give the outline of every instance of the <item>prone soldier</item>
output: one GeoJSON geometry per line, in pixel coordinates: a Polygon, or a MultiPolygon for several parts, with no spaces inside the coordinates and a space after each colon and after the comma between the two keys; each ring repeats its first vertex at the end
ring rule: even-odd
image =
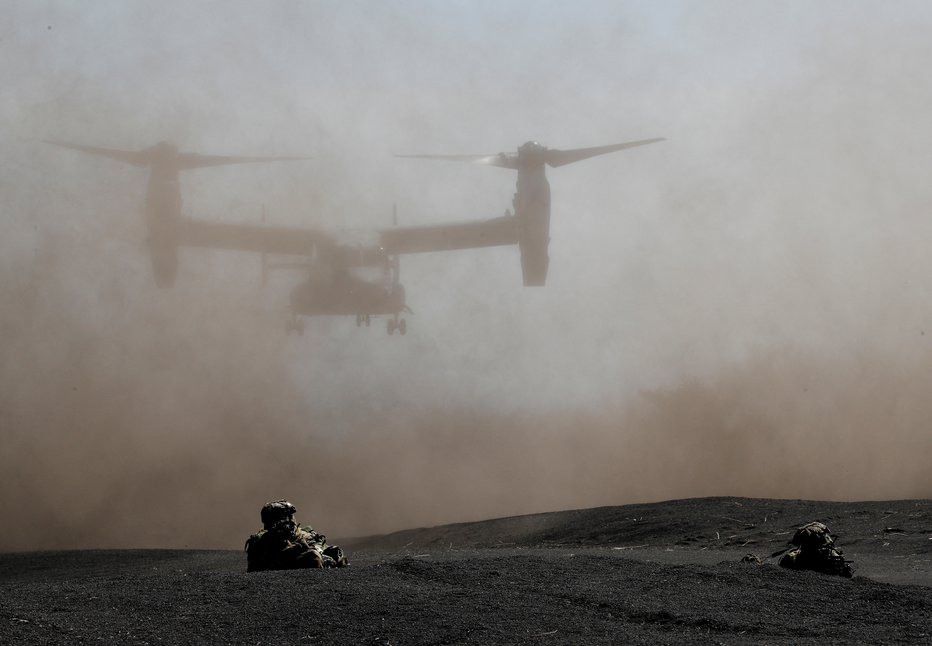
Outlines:
{"type": "Polygon", "coordinates": [[[778,561],[779,566],[791,569],[807,569],[817,571],[822,573],[841,576],[849,578],[853,576],[852,562],[845,559],[841,549],[835,547],[835,537],[822,522],[811,522],[797,529],[791,542],[793,547],[786,551],[778,561]]]}
{"type": "Polygon", "coordinates": [[[325,536],[315,531],[309,526],[299,526],[293,518],[296,508],[286,500],[279,500],[265,504],[261,510],[260,515],[263,525],[263,529],[249,537],[245,546],[247,557],[247,572],[270,570],[334,567],[343,567],[349,564],[341,548],[327,544],[325,536]]]}

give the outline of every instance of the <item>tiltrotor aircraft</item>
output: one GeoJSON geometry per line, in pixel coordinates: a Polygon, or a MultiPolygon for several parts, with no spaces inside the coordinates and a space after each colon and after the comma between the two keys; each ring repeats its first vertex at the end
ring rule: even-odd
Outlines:
{"type": "Polygon", "coordinates": [[[425,226],[387,228],[376,232],[377,243],[364,246],[341,244],[333,234],[311,228],[227,224],[196,219],[183,215],[179,171],[228,164],[302,160],[309,157],[280,157],[219,156],[180,152],[166,141],[140,151],[117,150],[55,141],[49,143],[151,169],[144,211],[149,232],[148,243],[156,285],[169,288],[176,281],[179,246],[251,251],[263,254],[263,274],[267,268],[306,268],[309,277],[290,292],[292,315],[285,329],[303,334],[302,316],[337,315],[355,316],[357,325],[369,326],[372,316],[388,315],[387,332],[405,334],[407,325],[402,313],[410,312],[399,276],[399,256],[406,254],[511,245],[519,245],[524,286],[544,286],[549,264],[550,189],[544,166],[558,167],[595,156],[664,140],[656,138],[598,147],[567,150],[549,149],[535,142],[524,143],[516,152],[491,155],[397,155],[401,157],[465,161],[513,169],[519,171],[512,208],[505,215],[485,220],[425,226]],[[305,257],[306,263],[266,263],[266,254],[305,257]],[[363,268],[377,268],[377,279],[360,275],[363,268]]]}

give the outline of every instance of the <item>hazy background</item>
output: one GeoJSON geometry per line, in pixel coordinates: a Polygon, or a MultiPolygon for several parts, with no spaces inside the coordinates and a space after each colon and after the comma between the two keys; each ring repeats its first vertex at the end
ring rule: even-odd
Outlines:
{"type": "Polygon", "coordinates": [[[333,537],[533,512],[704,495],[853,499],[930,497],[932,301],[932,71],[932,5],[926,2],[455,2],[5,2],[0,23],[0,511],[5,524],[0,549],[139,546],[240,548],[265,501],[286,496],[299,507],[298,518],[333,537]],[[533,139],[560,149],[661,136],[668,141],[552,170],[551,265],[547,288],[524,289],[516,248],[502,248],[405,257],[401,269],[412,309],[406,337],[386,336],[382,319],[360,330],[351,317],[308,320],[304,337],[284,335],[289,290],[302,276],[280,272],[262,289],[258,256],[183,249],[177,285],[157,290],[145,251],[145,171],[40,143],[44,138],[135,150],[167,138],[186,152],[315,156],[310,162],[202,169],[182,174],[185,214],[225,222],[265,223],[360,230],[390,225],[394,203],[402,226],[498,216],[510,205],[515,173],[502,169],[392,158],[395,153],[496,153],[533,139]]]}

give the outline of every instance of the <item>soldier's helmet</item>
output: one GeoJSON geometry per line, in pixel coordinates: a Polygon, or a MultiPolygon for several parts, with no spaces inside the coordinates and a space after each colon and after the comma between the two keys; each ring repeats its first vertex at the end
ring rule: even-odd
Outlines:
{"type": "Polygon", "coordinates": [[[292,517],[296,510],[295,506],[286,500],[279,500],[268,503],[262,507],[260,514],[263,525],[265,529],[269,529],[277,523],[283,520],[292,520],[292,517]]]}
{"type": "Polygon", "coordinates": [[[796,546],[808,549],[831,548],[834,544],[834,537],[830,532],[826,525],[820,522],[811,522],[797,529],[792,539],[791,543],[796,546]]]}

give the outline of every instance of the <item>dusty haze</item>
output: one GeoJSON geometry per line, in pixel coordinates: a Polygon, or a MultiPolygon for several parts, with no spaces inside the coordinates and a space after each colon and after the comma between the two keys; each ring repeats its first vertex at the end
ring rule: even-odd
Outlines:
{"type": "Polygon", "coordinates": [[[583,2],[547,10],[536,3],[413,2],[231,3],[11,2],[0,25],[0,198],[0,516],[7,520],[0,549],[139,546],[240,547],[267,499],[290,497],[303,519],[333,537],[550,510],[707,495],[848,499],[931,496],[932,392],[932,219],[932,81],[929,77],[931,8],[926,2],[703,2],[583,2]],[[196,170],[181,176],[186,215],[228,222],[270,224],[356,230],[389,225],[394,203],[402,226],[498,216],[510,203],[515,177],[502,169],[395,159],[393,153],[496,153],[532,139],[561,149],[657,136],[668,141],[549,171],[553,197],[551,264],[547,288],[522,289],[517,249],[501,248],[402,258],[401,276],[413,311],[407,337],[387,337],[381,320],[361,331],[351,318],[311,320],[303,337],[284,336],[288,290],[301,276],[283,272],[261,288],[258,257],[183,249],[176,287],[157,290],[145,251],[145,171],[41,144],[44,138],[134,150],[168,139],[182,150],[211,154],[314,155],[313,161],[196,170]]]}

